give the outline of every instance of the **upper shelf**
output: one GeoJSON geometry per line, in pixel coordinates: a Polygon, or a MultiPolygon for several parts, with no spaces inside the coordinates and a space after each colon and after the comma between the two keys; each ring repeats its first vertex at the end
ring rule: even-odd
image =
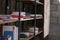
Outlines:
{"type": "Polygon", "coordinates": [[[34,0],[21,0],[26,3],[30,2],[31,3],[35,3],[36,2],[38,4],[43,5],[43,3],[41,2],[37,2],[34,0]]]}

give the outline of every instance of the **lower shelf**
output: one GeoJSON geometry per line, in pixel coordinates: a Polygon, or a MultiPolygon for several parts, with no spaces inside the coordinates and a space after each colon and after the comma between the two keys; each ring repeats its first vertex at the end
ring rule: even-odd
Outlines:
{"type": "Polygon", "coordinates": [[[40,31],[39,33],[34,36],[30,36],[27,38],[20,38],[20,40],[29,40],[35,37],[36,36],[37,36],[43,32],[44,31],[40,31]]]}

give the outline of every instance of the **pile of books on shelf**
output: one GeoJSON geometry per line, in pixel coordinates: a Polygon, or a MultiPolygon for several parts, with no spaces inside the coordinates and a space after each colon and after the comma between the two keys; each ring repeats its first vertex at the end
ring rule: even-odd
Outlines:
{"type": "Polygon", "coordinates": [[[10,20],[10,15],[0,15],[0,21],[3,20],[3,21],[6,20],[10,20]]]}
{"type": "Polygon", "coordinates": [[[24,19],[26,15],[25,14],[27,13],[23,12],[20,12],[20,16],[19,17],[19,12],[13,12],[11,15],[11,19],[16,19],[21,18],[19,19],[24,19]]]}
{"type": "Polygon", "coordinates": [[[43,18],[42,14],[35,14],[37,15],[33,14],[31,14],[29,15],[33,18],[39,19],[38,18],[42,19],[43,18]],[[35,18],[35,16],[36,16],[36,17],[35,18]]]}
{"type": "Polygon", "coordinates": [[[26,38],[30,36],[34,36],[34,32],[35,32],[35,35],[37,35],[39,31],[39,28],[36,27],[34,31],[34,29],[34,27],[30,27],[28,31],[29,32],[20,32],[21,38],[26,38]]]}
{"type": "Polygon", "coordinates": [[[30,27],[32,28],[29,28],[29,31],[30,35],[34,35],[34,31],[35,33],[35,35],[38,34],[39,30],[39,28],[35,27],[35,30],[34,29],[34,27],[30,27]]]}
{"type": "Polygon", "coordinates": [[[29,33],[30,32],[20,32],[21,37],[20,35],[21,38],[26,38],[30,36],[29,33]]]}
{"type": "MultiPolygon", "coordinates": [[[[20,19],[24,19],[31,18],[35,18],[35,14],[25,13],[27,12],[20,12],[20,19]]],[[[19,15],[19,12],[14,12],[11,14],[11,18],[14,19],[18,19],[19,15]]],[[[42,14],[36,14],[36,18],[43,18],[42,14]]]]}
{"type": "Polygon", "coordinates": [[[12,14],[10,15],[0,15],[0,21],[3,20],[9,20],[14,19],[18,20],[18,18],[23,19],[27,19],[31,18],[42,19],[43,18],[42,14],[35,14],[37,15],[33,14],[32,14],[24,12],[20,12],[20,18],[19,16],[19,12],[12,12],[12,14]]]}

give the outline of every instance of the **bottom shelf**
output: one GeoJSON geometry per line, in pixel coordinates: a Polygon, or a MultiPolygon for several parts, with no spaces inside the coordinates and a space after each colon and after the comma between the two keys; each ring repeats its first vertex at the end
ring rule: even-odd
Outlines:
{"type": "MultiPolygon", "coordinates": [[[[28,38],[20,38],[20,40],[29,40],[35,37],[33,36],[29,36],[28,38]]],[[[39,33],[35,35],[36,37],[37,36],[43,32],[44,31],[40,31],[39,33]]]]}

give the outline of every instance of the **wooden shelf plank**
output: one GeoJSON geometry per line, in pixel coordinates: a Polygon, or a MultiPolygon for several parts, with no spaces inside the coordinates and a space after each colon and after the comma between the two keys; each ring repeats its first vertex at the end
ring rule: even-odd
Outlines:
{"type": "MultiPolygon", "coordinates": [[[[14,19],[16,20],[13,19],[12,20],[4,21],[0,21],[0,24],[10,23],[18,21],[19,20],[14,19]]],[[[26,19],[22,19],[19,21],[23,21],[32,20],[35,18],[30,18],[26,19]]]]}
{"type": "MultiPolygon", "coordinates": [[[[0,21],[0,24],[10,23],[18,21],[19,20],[13,20],[15,19],[11,20],[5,21],[0,21]]],[[[29,18],[27,19],[22,19],[19,21],[25,21],[30,20],[34,20],[34,18],[29,18]]],[[[39,19],[41,18],[36,18],[39,19]]]]}
{"type": "MultiPolygon", "coordinates": [[[[20,40],[29,40],[34,37],[34,36],[31,36],[27,38],[20,38],[20,40]]],[[[39,33],[35,35],[36,36],[42,33],[44,31],[40,31],[39,33]]]]}
{"type": "Polygon", "coordinates": [[[16,20],[10,20],[8,21],[1,21],[0,24],[10,23],[18,21],[16,20]]]}
{"type": "Polygon", "coordinates": [[[35,18],[30,18],[26,19],[22,19],[19,21],[23,21],[32,20],[35,18]]]}
{"type": "Polygon", "coordinates": [[[37,2],[35,3],[43,5],[43,3],[41,2],[37,2]]]}
{"type": "Polygon", "coordinates": [[[21,0],[24,1],[36,1],[34,0],[21,0]]]}
{"type": "MultiPolygon", "coordinates": [[[[36,1],[34,0],[21,0],[26,3],[30,2],[31,3],[36,3],[34,2],[36,1]]],[[[36,2],[38,4],[44,5],[43,4],[42,2],[36,2]]]]}
{"type": "MultiPolygon", "coordinates": [[[[40,31],[39,33],[35,35],[36,36],[43,32],[44,31],[40,31]]],[[[27,39],[30,39],[34,37],[34,36],[31,36],[27,39]]]]}

